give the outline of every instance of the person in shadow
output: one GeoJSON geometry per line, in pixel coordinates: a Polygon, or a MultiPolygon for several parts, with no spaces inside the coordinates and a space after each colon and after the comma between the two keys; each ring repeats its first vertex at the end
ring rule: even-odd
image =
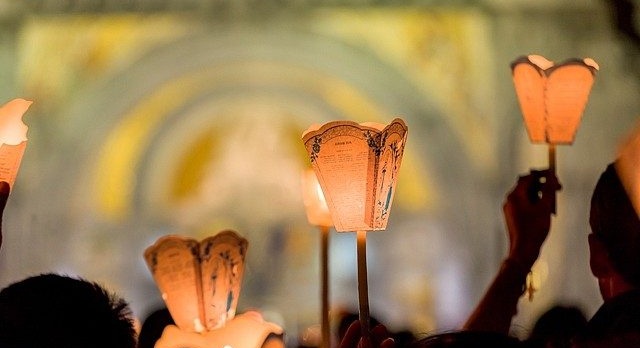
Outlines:
{"type": "Polygon", "coordinates": [[[0,348],[136,348],[136,338],[131,311],[126,301],[96,283],[82,279],[50,273],[29,277],[8,286],[0,291],[0,348]]]}
{"type": "MultiPolygon", "coordinates": [[[[588,239],[591,271],[598,281],[600,292],[604,301],[593,317],[589,319],[584,329],[571,340],[572,347],[640,347],[640,220],[619,178],[615,162],[609,164],[598,180],[592,195],[589,221],[591,229],[588,239]]],[[[554,174],[544,170],[521,177],[504,204],[504,214],[510,239],[510,248],[507,256],[490,286],[463,327],[468,330],[508,333],[512,317],[516,314],[518,300],[523,293],[526,277],[539,255],[540,250],[549,232],[556,192],[560,187],[554,174]]]]}
{"type": "Polygon", "coordinates": [[[587,318],[583,311],[577,306],[561,305],[558,304],[553,306],[546,311],[537,319],[531,332],[525,342],[525,348],[570,348],[574,337],[584,331],[587,324],[587,318]]]}

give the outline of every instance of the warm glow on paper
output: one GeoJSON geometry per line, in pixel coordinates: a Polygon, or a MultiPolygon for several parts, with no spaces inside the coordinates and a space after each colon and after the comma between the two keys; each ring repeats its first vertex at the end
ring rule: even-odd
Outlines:
{"type": "Polygon", "coordinates": [[[22,99],[14,99],[0,107],[0,180],[9,183],[10,187],[13,187],[27,143],[27,135],[28,127],[23,123],[22,118],[24,114],[33,102],[22,99]]]}
{"type": "Polygon", "coordinates": [[[164,236],[145,250],[144,257],[171,315],[179,328],[189,332],[199,332],[215,329],[224,326],[226,322],[234,317],[240,292],[248,241],[232,231],[223,231],[199,242],[190,238],[174,235],[164,236]]]}
{"type": "Polygon", "coordinates": [[[531,55],[518,58],[511,65],[514,85],[530,140],[537,143],[562,144],[572,144],[588,99],[598,66],[592,59],[571,59],[557,65],[543,57],[538,55],[531,55]]]}
{"type": "Polygon", "coordinates": [[[303,142],[309,154],[311,163],[326,199],[336,231],[362,231],[381,230],[386,228],[407,136],[407,127],[402,119],[395,119],[388,125],[373,123],[357,123],[349,121],[336,121],[327,123],[321,126],[313,125],[303,133],[303,142]]]}
{"type": "Polygon", "coordinates": [[[321,187],[318,181],[315,173],[311,168],[303,172],[302,177],[303,201],[308,221],[312,225],[329,227],[333,226],[331,215],[321,187]]]}

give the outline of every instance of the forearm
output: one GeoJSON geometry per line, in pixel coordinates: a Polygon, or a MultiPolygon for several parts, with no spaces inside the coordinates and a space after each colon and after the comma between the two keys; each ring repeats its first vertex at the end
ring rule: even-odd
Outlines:
{"type": "Polygon", "coordinates": [[[467,330],[500,332],[508,335],[512,318],[517,312],[517,307],[518,301],[524,291],[527,275],[531,268],[511,259],[507,259],[502,263],[501,268],[483,297],[464,325],[463,329],[467,330]]]}

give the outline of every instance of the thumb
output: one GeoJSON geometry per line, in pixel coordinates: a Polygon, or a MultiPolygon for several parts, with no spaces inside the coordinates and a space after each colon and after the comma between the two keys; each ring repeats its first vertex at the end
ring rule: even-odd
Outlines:
{"type": "Polygon", "coordinates": [[[3,212],[7,202],[10,192],[10,184],[4,181],[0,181],[0,215],[3,212]]]}
{"type": "Polygon", "coordinates": [[[0,194],[6,194],[8,195],[10,191],[10,186],[8,182],[4,181],[0,181],[0,194]]]}

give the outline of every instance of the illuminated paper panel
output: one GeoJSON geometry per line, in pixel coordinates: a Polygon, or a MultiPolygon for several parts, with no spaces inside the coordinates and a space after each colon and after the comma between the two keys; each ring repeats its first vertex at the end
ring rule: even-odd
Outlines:
{"type": "Polygon", "coordinates": [[[239,297],[248,242],[233,231],[227,230],[199,242],[193,239],[175,235],[164,236],[145,250],[144,257],[172,317],[180,329],[189,332],[201,332],[218,328],[224,326],[226,322],[234,317],[239,297]]]}
{"type": "Polygon", "coordinates": [[[308,222],[312,225],[329,227],[333,226],[332,217],[321,187],[315,173],[312,169],[310,169],[303,172],[302,177],[303,201],[304,204],[308,222]]]}
{"type": "Polygon", "coordinates": [[[198,258],[199,246],[198,241],[175,235],[161,237],[153,246],[147,248],[144,254],[146,262],[161,293],[164,301],[176,325],[183,330],[193,332],[199,332],[203,331],[205,321],[202,308],[200,277],[200,267],[198,258]]]}
{"type": "Polygon", "coordinates": [[[335,121],[319,126],[312,126],[303,133],[303,142],[309,154],[312,166],[324,193],[336,231],[368,231],[385,229],[387,224],[407,135],[407,127],[402,119],[396,119],[387,126],[375,123],[357,123],[349,121],[335,121]]]}
{"type": "Polygon", "coordinates": [[[570,59],[561,64],[557,65],[543,57],[535,55],[521,57],[511,64],[514,85],[530,140],[537,143],[562,144],[572,144],[595,78],[595,72],[600,68],[592,59],[570,59]]]}
{"type": "Polygon", "coordinates": [[[200,245],[203,301],[207,331],[224,326],[228,320],[234,318],[239,298],[244,271],[244,265],[248,244],[247,240],[229,231],[225,231],[202,241],[200,245]]]}

